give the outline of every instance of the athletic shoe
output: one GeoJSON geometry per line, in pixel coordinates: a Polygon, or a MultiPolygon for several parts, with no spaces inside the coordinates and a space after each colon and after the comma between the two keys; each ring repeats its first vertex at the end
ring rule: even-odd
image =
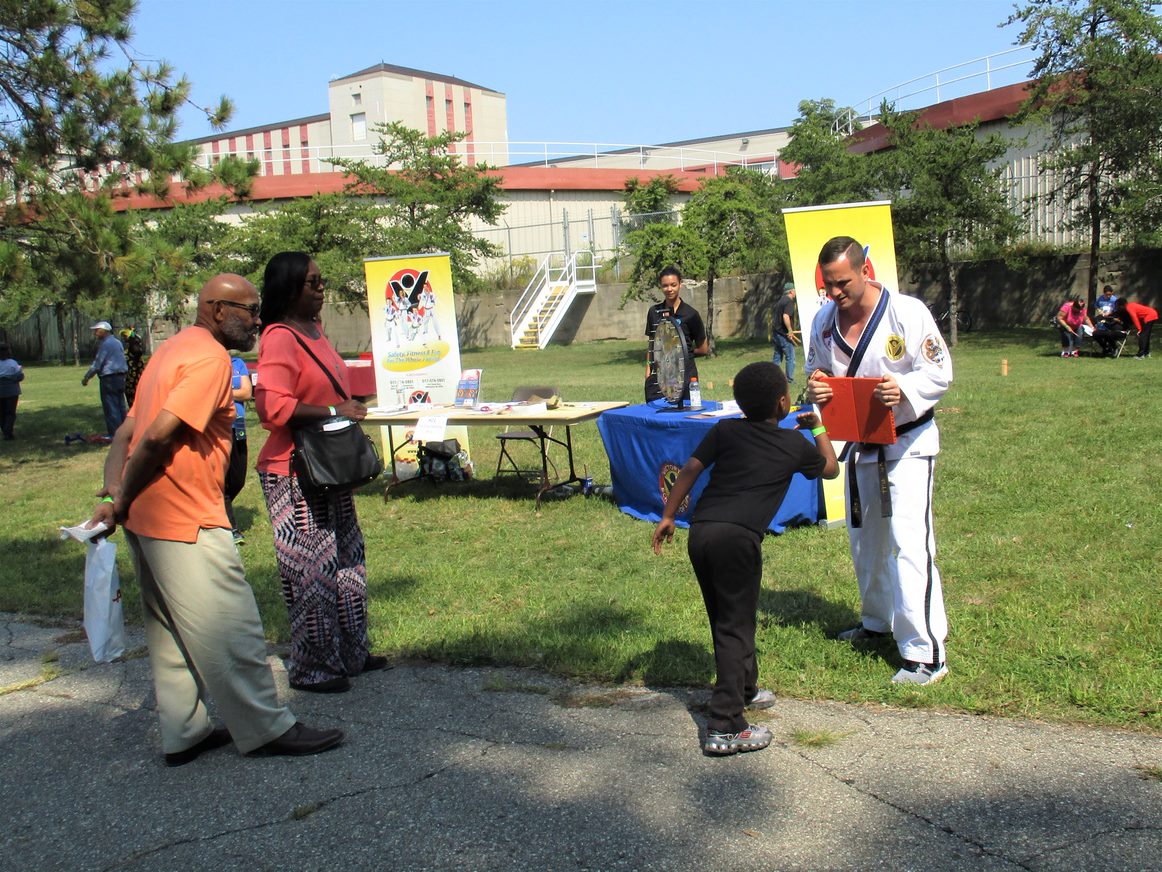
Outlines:
{"type": "Polygon", "coordinates": [[[1135,359],[1140,360],[1145,359],[1150,357],[1150,356],[1150,353],[1142,354],[1135,355],[1135,359]]]}
{"type": "Polygon", "coordinates": [[[771,691],[766,689],[760,689],[747,701],[746,708],[753,709],[767,709],[775,705],[776,699],[775,694],[771,691]]]}
{"type": "Polygon", "coordinates": [[[747,728],[737,733],[728,733],[713,731],[708,731],[703,747],[704,753],[708,755],[723,756],[737,753],[761,750],[767,747],[772,739],[772,734],[766,727],[752,724],[748,724],[747,728]]]}
{"type": "Polygon", "coordinates": [[[1068,350],[1063,350],[1060,355],[1062,358],[1066,358],[1070,357],[1070,354],[1068,350]]]}
{"type": "Polygon", "coordinates": [[[940,663],[936,665],[926,664],[913,661],[905,661],[905,665],[892,677],[892,683],[903,684],[928,685],[938,682],[949,673],[946,663],[940,663]]]}
{"type": "Polygon", "coordinates": [[[1079,356],[1079,350],[1075,350],[1077,349],[1071,351],[1070,356],[1074,358],[1080,357],[1079,356]]]}
{"type": "Polygon", "coordinates": [[[239,545],[245,544],[245,536],[240,530],[234,529],[232,532],[234,544],[239,545]]]}
{"type": "Polygon", "coordinates": [[[843,631],[837,634],[836,639],[842,641],[853,643],[885,638],[889,636],[888,632],[874,631],[866,628],[861,624],[843,631]]]}

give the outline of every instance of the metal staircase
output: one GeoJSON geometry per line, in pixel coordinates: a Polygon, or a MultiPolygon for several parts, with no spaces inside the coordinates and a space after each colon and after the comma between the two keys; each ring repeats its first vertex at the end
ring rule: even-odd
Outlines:
{"type": "Polygon", "coordinates": [[[512,348],[517,349],[542,349],[547,346],[577,295],[596,293],[596,260],[590,251],[583,250],[564,257],[559,254],[550,254],[542,262],[514,308],[511,318],[512,348]],[[555,267],[554,262],[563,259],[563,265],[555,267]]]}

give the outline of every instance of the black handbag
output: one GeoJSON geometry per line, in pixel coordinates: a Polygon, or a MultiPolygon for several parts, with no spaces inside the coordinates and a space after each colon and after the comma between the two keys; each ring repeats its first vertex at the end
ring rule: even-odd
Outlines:
{"type": "MultiPolygon", "coordinates": [[[[308,494],[327,495],[347,492],[377,479],[383,471],[383,463],[372,441],[362,430],[358,422],[343,416],[333,416],[296,427],[292,434],[295,447],[291,459],[291,465],[298,479],[300,488],[308,494]]],[[[292,335],[314,360],[329,378],[337,394],[346,401],[347,395],[333,375],[299,336],[292,330],[292,335]]]]}

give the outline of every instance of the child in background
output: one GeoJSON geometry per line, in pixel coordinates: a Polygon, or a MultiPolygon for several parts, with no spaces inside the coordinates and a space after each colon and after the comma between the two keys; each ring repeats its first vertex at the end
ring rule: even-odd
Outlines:
{"type": "Polygon", "coordinates": [[[232,379],[232,395],[234,402],[236,416],[233,424],[232,437],[232,448],[225,479],[224,493],[226,510],[232,529],[233,538],[236,545],[244,544],[245,540],[244,535],[238,526],[233,505],[233,501],[245,484],[248,460],[245,417],[245,403],[251,399],[253,394],[253,384],[246,362],[239,357],[231,355],[232,379]]]}
{"type": "Polygon", "coordinates": [[[724,755],[767,748],[772,737],[768,728],[748,723],[744,708],[768,708],[774,704],[774,693],[759,689],[755,645],[757,603],[762,575],[762,540],[797,471],[808,478],[836,478],[839,468],[834,449],[816,413],[799,414],[797,427],[813,431],[815,445],[793,430],[780,428],[779,421],[789,413],[790,399],[785,374],[770,361],[746,365],[735,377],[733,391],[745,418],[720,420],[705,437],[678,474],[652,538],[654,552],[660,555],[663,542],[672,541],[677,511],[706,467],[713,465],[709,482],[697,502],[689,529],[688,552],[705,603],[712,634],[717,676],[710,702],[704,751],[707,755],[724,755]]]}

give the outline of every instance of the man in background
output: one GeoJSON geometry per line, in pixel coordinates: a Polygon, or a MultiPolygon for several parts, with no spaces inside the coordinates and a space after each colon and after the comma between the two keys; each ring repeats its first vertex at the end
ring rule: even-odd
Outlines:
{"type": "Polygon", "coordinates": [[[785,282],[783,294],[775,306],[773,315],[772,336],[774,347],[773,361],[776,365],[783,364],[788,383],[794,383],[795,345],[799,343],[794,326],[796,291],[793,282],[785,282]]]}
{"type": "Polygon", "coordinates": [[[98,342],[98,349],[94,361],[82,379],[82,385],[86,386],[95,375],[99,378],[100,395],[106,428],[106,435],[111,439],[126,417],[125,381],[128,367],[122,343],[113,335],[111,324],[107,321],[100,321],[91,326],[98,342]]]}

